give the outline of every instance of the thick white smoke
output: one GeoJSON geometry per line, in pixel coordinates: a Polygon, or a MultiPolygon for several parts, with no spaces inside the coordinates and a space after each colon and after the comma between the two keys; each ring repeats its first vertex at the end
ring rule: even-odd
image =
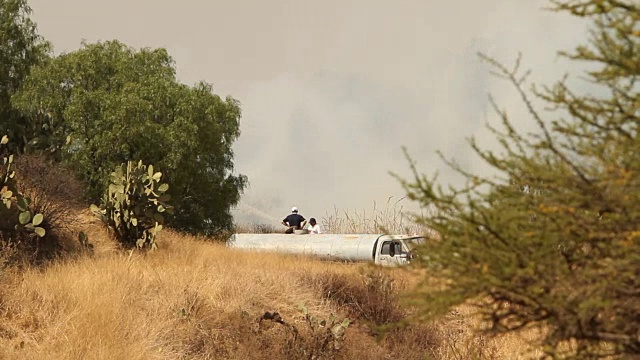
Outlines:
{"type": "Polygon", "coordinates": [[[522,51],[524,64],[534,71],[532,80],[548,83],[571,69],[566,61],[557,59],[556,51],[570,49],[586,36],[585,25],[565,15],[542,10],[548,3],[542,0],[323,0],[241,0],[224,2],[136,0],[30,0],[41,33],[53,42],[57,52],[78,49],[81,39],[92,41],[116,38],[136,47],[167,47],[176,60],[180,80],[190,84],[202,79],[213,83],[218,94],[231,95],[243,102],[242,135],[235,147],[237,171],[248,175],[251,185],[235,214],[239,221],[261,221],[275,224],[297,205],[303,215],[321,217],[335,208],[346,209],[371,209],[373,202],[384,203],[389,196],[402,197],[404,193],[389,171],[408,176],[409,172],[400,147],[406,146],[424,173],[440,171],[443,182],[455,182],[456,178],[438,159],[434,150],[439,150],[473,170],[488,172],[473,156],[464,138],[475,135],[484,146],[495,146],[483,124],[497,121],[488,104],[487,93],[492,92],[499,104],[507,108],[520,128],[535,128],[511,88],[489,74],[489,69],[475,54],[480,51],[509,63],[522,51]]]}

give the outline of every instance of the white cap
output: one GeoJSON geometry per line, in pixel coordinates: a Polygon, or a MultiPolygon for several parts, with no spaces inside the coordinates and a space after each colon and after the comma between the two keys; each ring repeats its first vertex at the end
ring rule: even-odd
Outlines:
{"type": "Polygon", "coordinates": [[[298,210],[298,208],[294,206],[293,208],[292,206],[291,212],[297,212],[298,210]]]}

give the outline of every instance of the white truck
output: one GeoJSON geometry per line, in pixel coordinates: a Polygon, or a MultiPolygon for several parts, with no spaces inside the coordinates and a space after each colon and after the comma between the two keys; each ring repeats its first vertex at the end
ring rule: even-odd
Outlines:
{"type": "Polygon", "coordinates": [[[384,266],[398,266],[408,264],[413,257],[412,252],[416,244],[422,243],[426,240],[421,236],[370,234],[305,234],[301,235],[295,234],[234,234],[228,241],[228,247],[246,250],[284,253],[317,256],[324,259],[348,261],[372,261],[376,264],[384,266]]]}

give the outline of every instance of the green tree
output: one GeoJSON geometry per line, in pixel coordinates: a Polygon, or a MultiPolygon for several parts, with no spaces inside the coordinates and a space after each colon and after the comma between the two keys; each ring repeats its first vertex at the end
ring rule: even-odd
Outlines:
{"type": "Polygon", "coordinates": [[[507,113],[494,106],[504,125],[503,129],[492,129],[502,147],[500,152],[483,150],[471,139],[471,147],[497,171],[495,176],[483,177],[466,171],[449,160],[444,160],[467,179],[466,187],[444,189],[434,177],[421,176],[411,160],[414,177],[409,181],[401,179],[411,198],[435,209],[434,216],[417,220],[440,233],[425,246],[419,266],[429,268],[429,275],[415,295],[427,319],[439,316],[457,305],[468,304],[476,308],[488,325],[484,330],[494,334],[536,328],[540,330],[545,357],[587,359],[604,357],[625,358],[640,354],[640,153],[640,99],[637,79],[640,74],[640,6],[636,3],[614,0],[559,0],[553,2],[553,9],[591,20],[592,27],[589,42],[564,55],[574,61],[586,62],[592,70],[586,74],[591,84],[598,87],[597,95],[579,94],[570,89],[565,79],[549,87],[526,91],[526,74],[516,68],[512,70],[491,59],[484,57],[500,75],[513,84],[539,127],[537,134],[530,135],[519,133],[507,113]],[[534,108],[533,96],[556,109],[554,119],[547,120],[534,108]]]}
{"type": "Polygon", "coordinates": [[[238,202],[246,183],[246,176],[233,174],[233,158],[232,145],[239,135],[240,106],[238,102],[230,97],[224,100],[212,93],[212,86],[202,82],[191,88],[176,81],[174,62],[165,49],[132,49],[117,41],[109,41],[84,45],[79,50],[59,56],[34,69],[21,90],[13,99],[14,104],[39,127],[45,124],[51,129],[48,147],[57,149],[57,156],[70,164],[89,185],[88,195],[92,201],[97,202],[108,184],[108,176],[114,167],[130,160],[153,164],[162,169],[167,182],[171,184],[171,194],[176,210],[169,224],[178,229],[209,234],[230,228],[233,224],[229,209],[238,202]]]}
{"type": "Polygon", "coordinates": [[[30,19],[31,9],[28,5],[26,0],[0,0],[0,133],[7,133],[12,138],[11,147],[18,150],[23,151],[28,141],[32,138],[34,130],[30,126],[30,122],[13,107],[10,100],[12,95],[18,91],[33,66],[40,64],[48,58],[50,46],[42,37],[38,35],[35,23],[30,19]]]}

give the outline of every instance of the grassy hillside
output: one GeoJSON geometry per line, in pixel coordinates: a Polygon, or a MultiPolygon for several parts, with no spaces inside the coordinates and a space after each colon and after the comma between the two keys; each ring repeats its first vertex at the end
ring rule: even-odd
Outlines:
{"type": "Polygon", "coordinates": [[[468,331],[473,322],[464,308],[437,324],[409,326],[378,336],[378,326],[411,318],[411,311],[400,305],[399,294],[410,287],[418,277],[405,270],[385,270],[362,264],[344,264],[282,255],[241,252],[213,243],[167,231],[159,238],[160,250],[148,255],[118,251],[104,229],[84,212],[78,219],[78,228],[86,231],[95,246],[94,253],[52,263],[43,268],[5,271],[2,275],[0,293],[0,359],[323,359],[466,359],[517,358],[516,353],[524,341],[512,338],[499,339],[471,338],[468,331]],[[303,303],[311,316],[329,321],[332,313],[339,323],[346,317],[351,321],[342,338],[333,336],[321,326],[312,329],[299,307],[303,303]],[[282,322],[262,318],[265,312],[276,312],[281,316],[282,322]]]}

